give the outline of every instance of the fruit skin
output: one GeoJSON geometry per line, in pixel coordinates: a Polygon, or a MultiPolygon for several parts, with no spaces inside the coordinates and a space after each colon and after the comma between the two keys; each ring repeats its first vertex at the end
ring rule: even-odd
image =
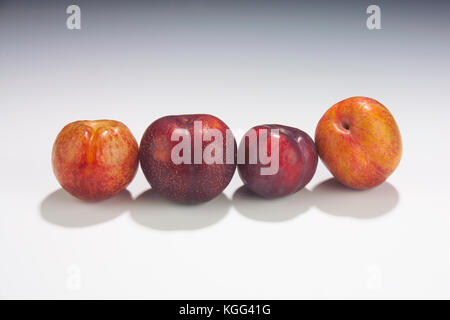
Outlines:
{"type": "Polygon", "coordinates": [[[133,135],[123,123],[111,120],[97,120],[95,121],[76,121],[65,126],[58,135],[53,145],[52,158],[52,164],[54,173],[61,186],[72,195],[80,199],[88,201],[96,201],[103,200],[123,191],[135,176],[138,165],[138,145],[133,135]]]}
{"type": "MultiPolygon", "coordinates": [[[[230,130],[223,121],[211,115],[205,114],[189,114],[185,115],[166,116],[154,121],[147,129],[142,138],[140,146],[140,161],[141,167],[151,187],[162,195],[171,200],[186,203],[196,203],[208,201],[219,195],[224,190],[231,180],[236,168],[236,141],[232,135],[232,145],[234,153],[234,159],[231,164],[226,164],[226,130],[230,130]],[[171,158],[172,149],[180,142],[171,140],[172,133],[176,130],[188,130],[192,141],[194,140],[194,121],[202,121],[202,127],[198,133],[204,135],[210,128],[219,130],[223,137],[223,164],[207,164],[202,160],[201,164],[194,164],[194,146],[191,142],[191,163],[175,164],[171,158]]],[[[211,143],[210,141],[202,141],[202,153],[207,145],[211,143]]]]}
{"type": "Polygon", "coordinates": [[[238,171],[241,178],[248,188],[257,194],[266,198],[275,198],[284,196],[298,191],[305,187],[310,181],[314,175],[317,167],[318,157],[314,142],[308,134],[296,128],[275,124],[267,124],[265,125],[256,126],[249,130],[255,130],[259,141],[261,133],[261,129],[267,129],[267,150],[270,151],[270,143],[271,139],[278,139],[279,151],[279,169],[277,173],[273,175],[262,175],[260,169],[269,165],[262,165],[258,155],[258,163],[254,164],[249,164],[249,140],[244,137],[241,141],[239,148],[241,154],[241,148],[245,148],[245,163],[238,163],[238,171]],[[272,129],[279,129],[279,135],[275,135],[272,129]]]}
{"type": "Polygon", "coordinates": [[[399,164],[402,153],[402,142],[400,132],[395,120],[387,108],[377,101],[366,97],[352,97],[339,102],[331,107],[320,120],[316,129],[315,140],[319,155],[323,162],[338,181],[347,186],[356,189],[366,189],[374,187],[384,182],[393,172],[399,164]]]}

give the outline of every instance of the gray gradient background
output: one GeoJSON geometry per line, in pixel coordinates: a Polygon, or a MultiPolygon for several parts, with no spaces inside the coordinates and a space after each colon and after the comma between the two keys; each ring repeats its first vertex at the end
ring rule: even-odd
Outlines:
{"type": "Polygon", "coordinates": [[[0,298],[446,298],[450,298],[450,276],[449,143],[450,5],[448,1],[421,2],[415,1],[271,1],[149,1],[0,1],[0,132],[2,144],[0,160],[0,298]],[[313,135],[317,121],[330,105],[353,95],[371,96],[385,104],[396,117],[403,136],[404,154],[399,168],[384,185],[366,192],[355,192],[336,185],[322,163],[308,188],[291,197],[271,202],[248,198],[238,189],[242,184],[237,174],[224,194],[211,202],[194,208],[170,204],[153,194],[140,171],[126,193],[104,203],[89,205],[76,201],[60,190],[51,170],[50,157],[53,140],[66,123],[80,119],[108,118],[123,121],[139,140],[146,127],[158,117],[169,114],[205,112],[221,117],[235,132],[237,137],[253,125],[271,122],[298,127],[313,135]],[[65,27],[67,5],[79,4],[82,11],[82,29],[71,31],[65,27]],[[382,30],[369,31],[366,27],[366,8],[370,3],[381,6],[382,30]],[[80,286],[73,286],[73,269],[80,271],[80,286]]]}

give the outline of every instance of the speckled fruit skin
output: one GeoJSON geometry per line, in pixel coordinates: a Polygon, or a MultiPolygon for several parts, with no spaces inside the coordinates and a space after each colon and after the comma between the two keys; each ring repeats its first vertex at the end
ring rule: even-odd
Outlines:
{"type": "Polygon", "coordinates": [[[266,198],[275,198],[285,196],[298,191],[305,187],[310,181],[314,175],[317,167],[318,157],[314,142],[308,134],[296,128],[274,124],[267,124],[254,127],[252,129],[256,131],[259,142],[261,129],[267,130],[267,149],[269,154],[271,146],[271,139],[277,139],[279,147],[279,169],[277,173],[273,175],[261,175],[261,168],[269,165],[262,165],[258,155],[258,163],[254,164],[249,164],[249,139],[242,139],[239,148],[245,148],[245,163],[238,163],[238,169],[239,175],[248,188],[257,194],[266,198]],[[279,129],[279,134],[275,135],[272,129],[279,129]]]}
{"type": "Polygon", "coordinates": [[[57,179],[63,188],[72,195],[80,199],[88,201],[97,201],[106,199],[124,190],[134,177],[138,166],[138,144],[129,129],[121,122],[109,120],[97,120],[95,121],[77,121],[66,125],[58,135],[53,145],[52,158],[53,171],[57,179]]]}
{"type": "Polygon", "coordinates": [[[316,127],[315,140],[319,155],[323,162],[338,181],[347,186],[356,189],[366,189],[374,187],[384,182],[393,172],[399,164],[402,153],[402,142],[400,132],[395,120],[387,108],[377,101],[366,97],[352,97],[333,105],[323,116],[316,127]]]}
{"type": "MultiPolygon", "coordinates": [[[[196,203],[208,201],[219,195],[224,190],[231,180],[236,168],[236,143],[233,137],[235,159],[232,164],[226,164],[226,143],[225,139],[228,126],[221,120],[211,115],[205,114],[166,116],[155,121],[148,127],[142,138],[140,146],[140,162],[143,172],[152,188],[170,200],[185,203],[196,203]],[[222,164],[207,164],[203,162],[199,164],[194,164],[194,148],[192,142],[191,157],[191,163],[174,164],[171,158],[171,151],[178,141],[171,141],[171,137],[174,130],[183,129],[188,130],[193,142],[194,136],[194,121],[202,121],[202,136],[210,128],[218,129],[223,134],[223,152],[224,158],[222,164]]],[[[210,142],[202,142],[202,152],[210,142]]]]}

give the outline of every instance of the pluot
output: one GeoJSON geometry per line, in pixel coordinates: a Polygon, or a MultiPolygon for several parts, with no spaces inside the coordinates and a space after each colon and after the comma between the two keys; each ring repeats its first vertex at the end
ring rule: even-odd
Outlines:
{"type": "Polygon", "coordinates": [[[318,123],[315,134],[315,141],[319,155],[325,165],[339,182],[354,189],[366,189],[374,187],[382,183],[394,172],[400,161],[402,153],[402,141],[399,129],[394,118],[387,108],[377,101],[366,97],[352,97],[337,103],[327,110],[318,123]]]}
{"type": "Polygon", "coordinates": [[[52,158],[52,163],[54,174],[63,188],[72,195],[82,200],[95,201],[106,199],[124,190],[135,176],[138,165],[138,144],[129,129],[121,122],[110,120],[98,120],[94,121],[76,121],[65,126],[58,135],[53,145],[52,158]]]}

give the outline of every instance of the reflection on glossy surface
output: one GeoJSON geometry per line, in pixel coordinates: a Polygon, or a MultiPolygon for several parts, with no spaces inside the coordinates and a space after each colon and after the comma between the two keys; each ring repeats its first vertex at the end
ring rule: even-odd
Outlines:
{"type": "Polygon", "coordinates": [[[333,178],[320,183],[311,191],[305,188],[299,192],[283,198],[269,200],[258,196],[252,192],[245,186],[240,187],[233,195],[233,204],[237,211],[248,218],[256,220],[277,222],[289,220],[307,211],[312,207],[316,207],[321,211],[336,216],[351,217],[361,219],[366,219],[375,218],[386,214],[395,208],[399,200],[399,193],[391,184],[386,182],[375,188],[363,191],[356,190],[346,187],[333,178]]]}
{"type": "Polygon", "coordinates": [[[216,223],[224,217],[227,213],[231,204],[229,199],[222,193],[211,201],[199,204],[182,204],[173,202],[161,196],[154,190],[150,189],[142,194],[135,200],[131,209],[131,216],[136,222],[142,225],[153,229],[164,230],[192,230],[204,228],[216,223]]]}
{"type": "Polygon", "coordinates": [[[294,194],[284,197],[276,199],[267,199],[257,195],[250,190],[245,185],[236,190],[233,196],[233,204],[237,211],[248,218],[256,220],[271,222],[277,222],[289,220],[294,218],[300,214],[306,212],[312,204],[312,192],[305,188],[294,194]]]}
{"type": "Polygon", "coordinates": [[[387,182],[373,189],[361,191],[349,188],[343,185],[333,178],[320,183],[313,190],[315,205],[323,212],[338,216],[344,216],[362,219],[374,218],[385,214],[391,211],[398,204],[399,198],[399,194],[394,186],[387,182]]]}
{"type": "Polygon", "coordinates": [[[62,189],[59,189],[46,197],[41,204],[40,208],[41,216],[48,222],[60,226],[73,228],[91,226],[111,220],[117,217],[128,210],[132,202],[132,198],[130,193],[127,189],[112,198],[96,203],[84,202],[73,197],[62,189]]]}
{"type": "MultiPolygon", "coordinates": [[[[40,209],[42,218],[48,222],[60,226],[72,228],[91,226],[109,221],[128,211],[134,220],[141,225],[154,229],[171,231],[176,230],[192,230],[204,228],[219,222],[226,215],[232,203],[223,193],[211,201],[202,204],[192,205],[181,204],[169,201],[151,189],[143,193],[133,201],[130,192],[126,190],[111,199],[96,203],[83,202],[71,196],[61,188],[46,197],[41,204],[40,209]]],[[[358,191],[345,187],[334,179],[329,179],[319,184],[311,191],[306,188],[294,194],[278,199],[265,199],[251,192],[247,187],[243,186],[236,190],[232,199],[233,206],[241,214],[250,219],[269,222],[278,222],[290,220],[316,206],[322,212],[337,216],[365,219],[375,218],[386,214],[395,208],[399,200],[399,193],[391,184],[386,182],[379,186],[370,190],[358,191]]]]}

